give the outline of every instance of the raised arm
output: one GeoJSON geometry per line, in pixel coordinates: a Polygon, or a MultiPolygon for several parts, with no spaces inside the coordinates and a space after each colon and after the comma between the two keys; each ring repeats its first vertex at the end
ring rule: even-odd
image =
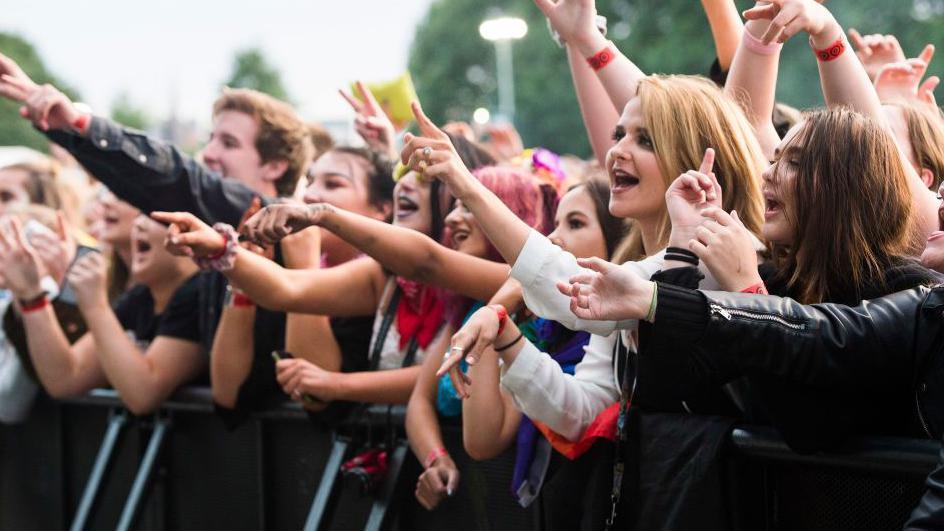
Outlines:
{"type": "Polygon", "coordinates": [[[606,40],[596,26],[596,15],[595,0],[535,0],[535,4],[542,11],[558,34],[586,60],[595,57],[599,59],[598,53],[608,50],[605,61],[598,61],[596,73],[614,107],[620,112],[636,94],[639,81],[647,76],[637,66],[618,50],[614,44],[606,40]]]}
{"type": "Polygon", "coordinates": [[[730,68],[724,90],[727,95],[741,103],[768,160],[773,160],[774,152],[780,140],[772,121],[780,55],[782,44],[778,43],[763,44],[761,40],[769,28],[770,20],[750,20],[745,27],[730,68]]]}
{"type": "Polygon", "coordinates": [[[422,233],[349,212],[324,204],[306,206],[292,205],[273,205],[261,211],[247,222],[244,231],[250,239],[270,243],[308,226],[316,224],[330,231],[370,256],[386,269],[401,277],[441,287],[477,300],[487,300],[498,290],[507,278],[509,266],[455,251],[440,244],[422,233]]]}
{"type": "Polygon", "coordinates": [[[22,114],[53,141],[68,151],[92,174],[120,198],[145,212],[162,209],[191,212],[210,223],[221,221],[235,225],[255,195],[250,189],[232,179],[224,179],[218,174],[210,172],[174,147],[103,118],[81,113],[67,97],[52,85],[37,85],[9,58],[0,54],[0,96],[24,104],[22,114]]]}
{"type": "Polygon", "coordinates": [[[620,112],[610,100],[604,87],[579,50],[573,45],[567,45],[567,55],[576,95],[583,120],[594,155],[601,166],[605,166],[606,153],[613,144],[612,134],[620,112]]]}
{"type": "MultiPolygon", "coordinates": [[[[277,311],[308,313],[335,316],[355,316],[372,315],[378,306],[386,275],[377,263],[369,258],[356,259],[336,267],[316,270],[296,270],[286,269],[267,259],[236,246],[234,266],[223,272],[235,286],[242,290],[259,305],[277,311]],[[337,293],[344,293],[345,297],[339,297],[337,293]]],[[[155,220],[172,225],[166,245],[173,254],[208,257],[222,253],[225,243],[220,234],[189,213],[156,212],[151,214],[155,220]]]]}
{"type": "MultiPolygon", "coordinates": [[[[826,8],[813,0],[771,0],[770,4],[757,6],[745,12],[745,17],[751,20],[771,20],[769,29],[761,39],[763,43],[783,42],[799,32],[807,32],[810,37],[810,45],[816,50],[824,99],[829,107],[844,106],[876,119],[892,133],[890,124],[886,121],[878,96],[861,62],[847,47],[842,28],[826,8]]],[[[899,146],[901,162],[909,178],[909,184],[916,206],[917,223],[922,235],[927,235],[938,229],[937,211],[938,203],[933,192],[928,190],[920,176],[908,162],[908,158],[899,146]]]]}
{"type": "Polygon", "coordinates": [[[741,34],[744,28],[734,0],[701,0],[711,31],[719,64],[722,71],[727,71],[731,66],[741,39],[741,34]]]}

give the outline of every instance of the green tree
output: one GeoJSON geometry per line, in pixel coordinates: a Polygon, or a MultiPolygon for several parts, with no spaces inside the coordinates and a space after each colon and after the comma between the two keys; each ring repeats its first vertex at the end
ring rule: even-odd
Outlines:
{"type": "Polygon", "coordinates": [[[232,73],[224,85],[233,88],[250,88],[268,94],[283,101],[290,101],[288,94],[283,84],[279,71],[272,65],[268,61],[261,50],[257,48],[250,48],[238,52],[234,59],[232,73]]]}
{"type": "MultiPolygon", "coordinates": [[[[436,0],[415,33],[408,64],[424,109],[439,123],[450,120],[468,120],[476,106],[496,107],[495,56],[493,46],[478,35],[478,25],[495,10],[527,20],[529,31],[525,38],[514,43],[516,124],[527,146],[541,145],[560,152],[589,156],[590,151],[572,87],[565,53],[550,40],[542,14],[529,0],[436,0]]],[[[642,70],[651,73],[706,74],[716,54],[701,4],[693,0],[597,0],[597,9],[609,19],[610,37],[642,70]]],[[[944,35],[944,0],[904,0],[895,3],[884,0],[830,0],[828,6],[844,27],[857,27],[862,33],[892,33],[899,37],[907,55],[915,56],[927,42],[941,42],[944,35]]],[[[800,108],[822,104],[816,63],[803,36],[796,37],[787,44],[782,57],[777,99],[800,108]]],[[[942,75],[941,58],[930,68],[930,74],[942,75]]],[[[748,9],[754,2],[737,0],[738,8],[748,9]]]]}
{"type": "MultiPolygon", "coordinates": [[[[0,52],[10,57],[19,64],[28,75],[38,83],[50,83],[56,86],[74,100],[77,99],[77,93],[54,76],[47,70],[35,49],[32,45],[20,36],[10,33],[0,32],[0,52]]],[[[19,104],[0,98],[0,145],[11,146],[27,146],[44,152],[48,151],[48,140],[40,133],[35,130],[30,123],[19,116],[19,104]]]]}
{"type": "Polygon", "coordinates": [[[146,130],[152,125],[153,121],[146,111],[138,105],[132,100],[127,92],[121,92],[115,98],[111,106],[111,118],[117,122],[129,127],[140,130],[146,130]]]}

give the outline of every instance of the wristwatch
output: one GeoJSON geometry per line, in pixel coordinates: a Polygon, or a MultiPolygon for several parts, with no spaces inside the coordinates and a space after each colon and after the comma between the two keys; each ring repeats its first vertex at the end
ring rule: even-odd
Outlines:
{"type": "MultiPolygon", "coordinates": [[[[553,40],[559,47],[564,48],[566,44],[565,41],[553,27],[548,18],[547,22],[547,26],[553,40]]],[[[601,34],[605,37],[607,33],[607,17],[600,15],[596,15],[596,25],[601,34]]]]}

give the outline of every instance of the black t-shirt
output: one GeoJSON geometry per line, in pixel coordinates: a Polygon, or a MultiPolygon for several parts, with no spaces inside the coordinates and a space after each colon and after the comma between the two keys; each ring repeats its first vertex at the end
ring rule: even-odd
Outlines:
{"type": "Polygon", "coordinates": [[[195,274],[177,288],[162,314],[154,315],[154,300],[148,288],[139,284],[134,286],[117,300],[115,307],[115,313],[123,328],[133,334],[135,342],[145,347],[158,336],[168,336],[198,343],[200,339],[200,330],[198,324],[198,316],[199,274],[195,274]]]}

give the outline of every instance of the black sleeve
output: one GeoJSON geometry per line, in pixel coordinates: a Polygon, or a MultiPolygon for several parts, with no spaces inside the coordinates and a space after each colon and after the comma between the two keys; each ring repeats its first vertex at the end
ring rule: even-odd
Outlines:
{"type": "Polygon", "coordinates": [[[175,291],[170,301],[160,317],[156,330],[155,336],[167,336],[194,342],[200,344],[200,332],[198,315],[199,309],[199,280],[200,272],[187,280],[175,291]]]}
{"type": "Polygon", "coordinates": [[[86,137],[70,131],[60,130],[46,132],[48,138],[68,151],[94,176],[120,198],[147,213],[156,210],[190,212],[208,223],[223,222],[236,226],[250,203],[255,193],[243,184],[208,170],[174,147],[100,117],[93,117],[86,137]]]}
{"type": "Polygon", "coordinates": [[[152,313],[153,308],[148,305],[149,293],[147,287],[141,284],[137,284],[121,295],[114,304],[114,312],[123,329],[128,330],[137,330],[140,324],[140,319],[142,312],[152,313]]]}
{"type": "Polygon", "coordinates": [[[924,302],[929,293],[929,288],[917,288],[865,302],[855,307],[832,304],[803,305],[791,299],[767,296],[686,290],[659,283],[658,304],[652,331],[653,335],[668,334],[691,343],[695,351],[709,361],[713,358],[735,364],[743,373],[778,377],[827,389],[836,386],[861,387],[880,386],[889,379],[913,378],[915,367],[921,367],[934,347],[929,341],[940,333],[940,313],[924,311],[924,302]]]}
{"type": "Polygon", "coordinates": [[[675,268],[667,269],[656,272],[650,279],[651,280],[690,289],[697,289],[704,276],[697,267],[677,267],[675,268]]]}

